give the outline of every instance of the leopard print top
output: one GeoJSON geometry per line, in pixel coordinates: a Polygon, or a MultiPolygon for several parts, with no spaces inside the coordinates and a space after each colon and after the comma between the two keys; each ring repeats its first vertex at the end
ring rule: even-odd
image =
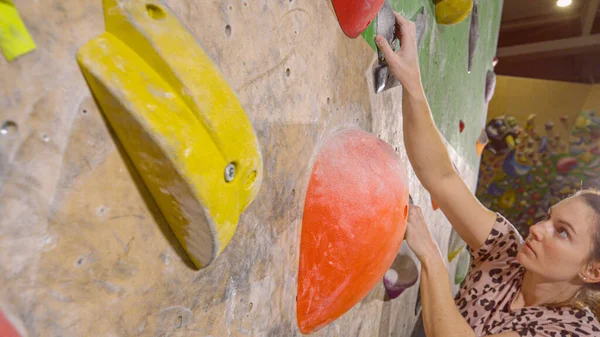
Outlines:
{"type": "Polygon", "coordinates": [[[517,310],[511,310],[510,305],[521,286],[525,270],[517,260],[516,256],[523,243],[523,239],[511,223],[498,214],[496,222],[488,238],[481,248],[477,252],[470,250],[472,261],[468,275],[455,299],[458,308],[478,337],[512,331],[518,332],[522,336],[549,337],[559,337],[600,336],[600,324],[590,310],[567,307],[557,308],[543,306],[522,308],[517,310]]]}

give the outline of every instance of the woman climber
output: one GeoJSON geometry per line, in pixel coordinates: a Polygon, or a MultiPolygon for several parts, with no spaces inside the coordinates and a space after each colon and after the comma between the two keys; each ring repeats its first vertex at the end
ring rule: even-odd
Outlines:
{"type": "Polygon", "coordinates": [[[499,336],[505,337],[528,336],[600,336],[598,317],[600,311],[600,193],[586,190],[562,201],[552,207],[546,219],[530,227],[530,236],[524,241],[515,228],[505,218],[485,208],[473,195],[454,169],[439,132],[434,123],[421,83],[417,49],[415,24],[396,13],[396,32],[401,40],[401,48],[395,53],[383,37],[378,36],[375,41],[384,54],[390,68],[403,87],[402,114],[405,146],[412,166],[421,182],[447,217],[457,232],[468,245],[472,258],[469,273],[457,296],[453,300],[445,263],[419,207],[411,206],[405,240],[421,262],[421,286],[422,312],[425,331],[428,337],[499,336]]]}

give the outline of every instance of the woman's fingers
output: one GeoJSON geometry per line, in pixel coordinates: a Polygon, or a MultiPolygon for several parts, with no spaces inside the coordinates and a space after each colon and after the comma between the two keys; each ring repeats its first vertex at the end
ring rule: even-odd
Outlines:
{"type": "Polygon", "coordinates": [[[407,46],[411,44],[412,40],[416,40],[416,28],[415,23],[405,18],[400,14],[396,12],[394,12],[396,19],[397,27],[396,31],[396,35],[400,38],[401,44],[403,46],[407,46]]]}
{"type": "Polygon", "coordinates": [[[375,40],[376,43],[379,48],[383,53],[385,58],[389,64],[393,58],[395,54],[393,50],[385,38],[384,38],[380,35],[378,35],[375,40]]]}
{"type": "Polygon", "coordinates": [[[398,12],[394,12],[396,20],[396,23],[402,28],[410,23],[410,21],[405,18],[400,14],[398,12]]]}
{"type": "Polygon", "coordinates": [[[411,215],[413,219],[422,219],[423,217],[422,209],[419,206],[415,205],[409,205],[409,218],[411,218],[411,215]]]}

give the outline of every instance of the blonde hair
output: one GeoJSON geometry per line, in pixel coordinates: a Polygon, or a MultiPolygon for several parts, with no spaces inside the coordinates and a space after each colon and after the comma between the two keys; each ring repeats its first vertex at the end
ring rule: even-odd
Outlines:
{"type": "MultiPolygon", "coordinates": [[[[600,262],[600,191],[596,189],[583,189],[575,194],[574,197],[581,197],[590,208],[595,212],[596,216],[595,226],[592,235],[592,244],[591,251],[589,256],[588,263],[600,262]]],[[[580,309],[587,307],[593,312],[596,318],[600,319],[600,283],[586,283],[576,296],[571,304],[580,309]]]]}

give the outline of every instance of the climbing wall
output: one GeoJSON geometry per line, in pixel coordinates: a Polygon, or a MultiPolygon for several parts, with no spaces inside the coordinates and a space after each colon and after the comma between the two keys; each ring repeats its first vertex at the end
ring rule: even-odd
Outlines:
{"type": "MultiPolygon", "coordinates": [[[[235,236],[219,258],[205,270],[194,269],[94,101],[74,58],[79,48],[105,30],[100,0],[48,0],[41,2],[18,2],[17,7],[36,44],[37,50],[9,63],[0,58],[0,123],[7,126],[0,138],[0,309],[24,336],[299,336],[295,310],[299,245],[303,204],[313,162],[323,141],[341,128],[357,127],[375,134],[393,146],[408,165],[402,142],[401,91],[399,87],[374,96],[371,71],[376,54],[364,39],[348,39],[339,28],[329,1],[171,0],[166,2],[198,39],[237,94],[256,131],[264,160],[264,180],[257,198],[242,215],[235,236]]],[[[456,26],[436,26],[431,2],[412,0],[398,10],[410,17],[423,4],[427,11],[427,31],[421,53],[424,82],[436,120],[446,138],[453,161],[472,190],[475,186],[478,161],[474,144],[485,116],[483,93],[484,74],[494,55],[502,1],[487,1],[480,3],[481,39],[472,74],[466,74],[468,20],[456,26]],[[467,121],[464,134],[458,133],[458,119],[467,121]]],[[[321,336],[411,336],[419,316],[415,312],[417,286],[392,301],[384,301],[384,289],[380,283],[356,307],[314,335],[321,336]]],[[[414,202],[422,206],[442,251],[446,253],[450,227],[441,212],[431,210],[429,198],[409,168],[409,185],[414,202]]],[[[453,278],[455,261],[448,267],[453,278]]]]}

